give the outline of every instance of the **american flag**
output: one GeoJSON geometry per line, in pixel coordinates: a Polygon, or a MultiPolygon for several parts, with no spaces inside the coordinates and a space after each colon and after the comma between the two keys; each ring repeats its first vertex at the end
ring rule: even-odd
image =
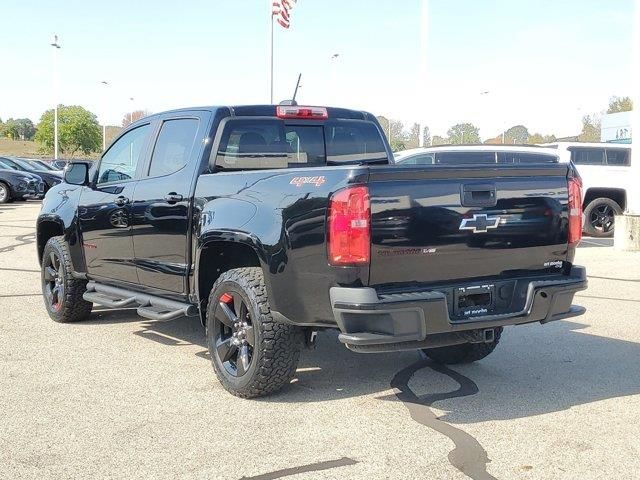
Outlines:
{"type": "Polygon", "coordinates": [[[281,26],[287,30],[290,26],[290,12],[295,4],[296,4],[296,0],[279,0],[272,3],[272,15],[281,26]]]}

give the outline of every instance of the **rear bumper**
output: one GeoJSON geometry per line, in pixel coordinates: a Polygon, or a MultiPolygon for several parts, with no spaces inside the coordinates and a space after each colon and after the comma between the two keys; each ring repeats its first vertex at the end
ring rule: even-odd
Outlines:
{"type": "Polygon", "coordinates": [[[571,304],[575,293],[587,287],[586,269],[574,265],[569,276],[551,280],[534,280],[529,283],[524,308],[518,312],[474,317],[470,319],[451,321],[446,297],[442,292],[430,291],[379,296],[374,288],[348,288],[334,287],[330,289],[331,303],[336,322],[340,330],[339,340],[354,351],[369,352],[408,350],[470,342],[485,341],[485,331],[496,327],[536,322],[545,323],[584,314],[585,308],[571,304]]]}

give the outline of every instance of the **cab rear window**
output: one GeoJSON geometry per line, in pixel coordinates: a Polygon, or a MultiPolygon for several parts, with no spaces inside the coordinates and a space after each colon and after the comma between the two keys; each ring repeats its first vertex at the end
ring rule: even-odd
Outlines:
{"type": "Polygon", "coordinates": [[[323,166],[329,164],[339,164],[373,162],[388,163],[386,150],[377,126],[373,122],[354,120],[339,120],[321,123],[289,122],[277,119],[266,119],[238,118],[226,120],[215,156],[215,166],[225,169],[249,169],[323,166]]]}

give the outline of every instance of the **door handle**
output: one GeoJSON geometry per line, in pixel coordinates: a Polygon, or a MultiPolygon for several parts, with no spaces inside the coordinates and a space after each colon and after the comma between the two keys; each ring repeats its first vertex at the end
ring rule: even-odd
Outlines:
{"type": "Polygon", "coordinates": [[[120,197],[117,197],[114,203],[118,206],[125,206],[125,205],[129,204],[130,200],[129,198],[122,196],[118,196],[120,197]]]}
{"type": "Polygon", "coordinates": [[[166,195],[165,196],[164,198],[167,203],[172,204],[182,201],[183,197],[183,196],[174,192],[171,192],[166,195]]]}

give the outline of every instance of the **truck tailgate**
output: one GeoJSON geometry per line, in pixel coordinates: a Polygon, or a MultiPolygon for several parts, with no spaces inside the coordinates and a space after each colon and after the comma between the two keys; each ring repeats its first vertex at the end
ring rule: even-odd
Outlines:
{"type": "Polygon", "coordinates": [[[439,165],[419,167],[371,167],[369,181],[372,244],[369,284],[373,286],[464,282],[484,278],[499,279],[553,272],[560,273],[568,254],[568,208],[567,165],[559,164],[540,165],[458,166],[439,165]]]}

